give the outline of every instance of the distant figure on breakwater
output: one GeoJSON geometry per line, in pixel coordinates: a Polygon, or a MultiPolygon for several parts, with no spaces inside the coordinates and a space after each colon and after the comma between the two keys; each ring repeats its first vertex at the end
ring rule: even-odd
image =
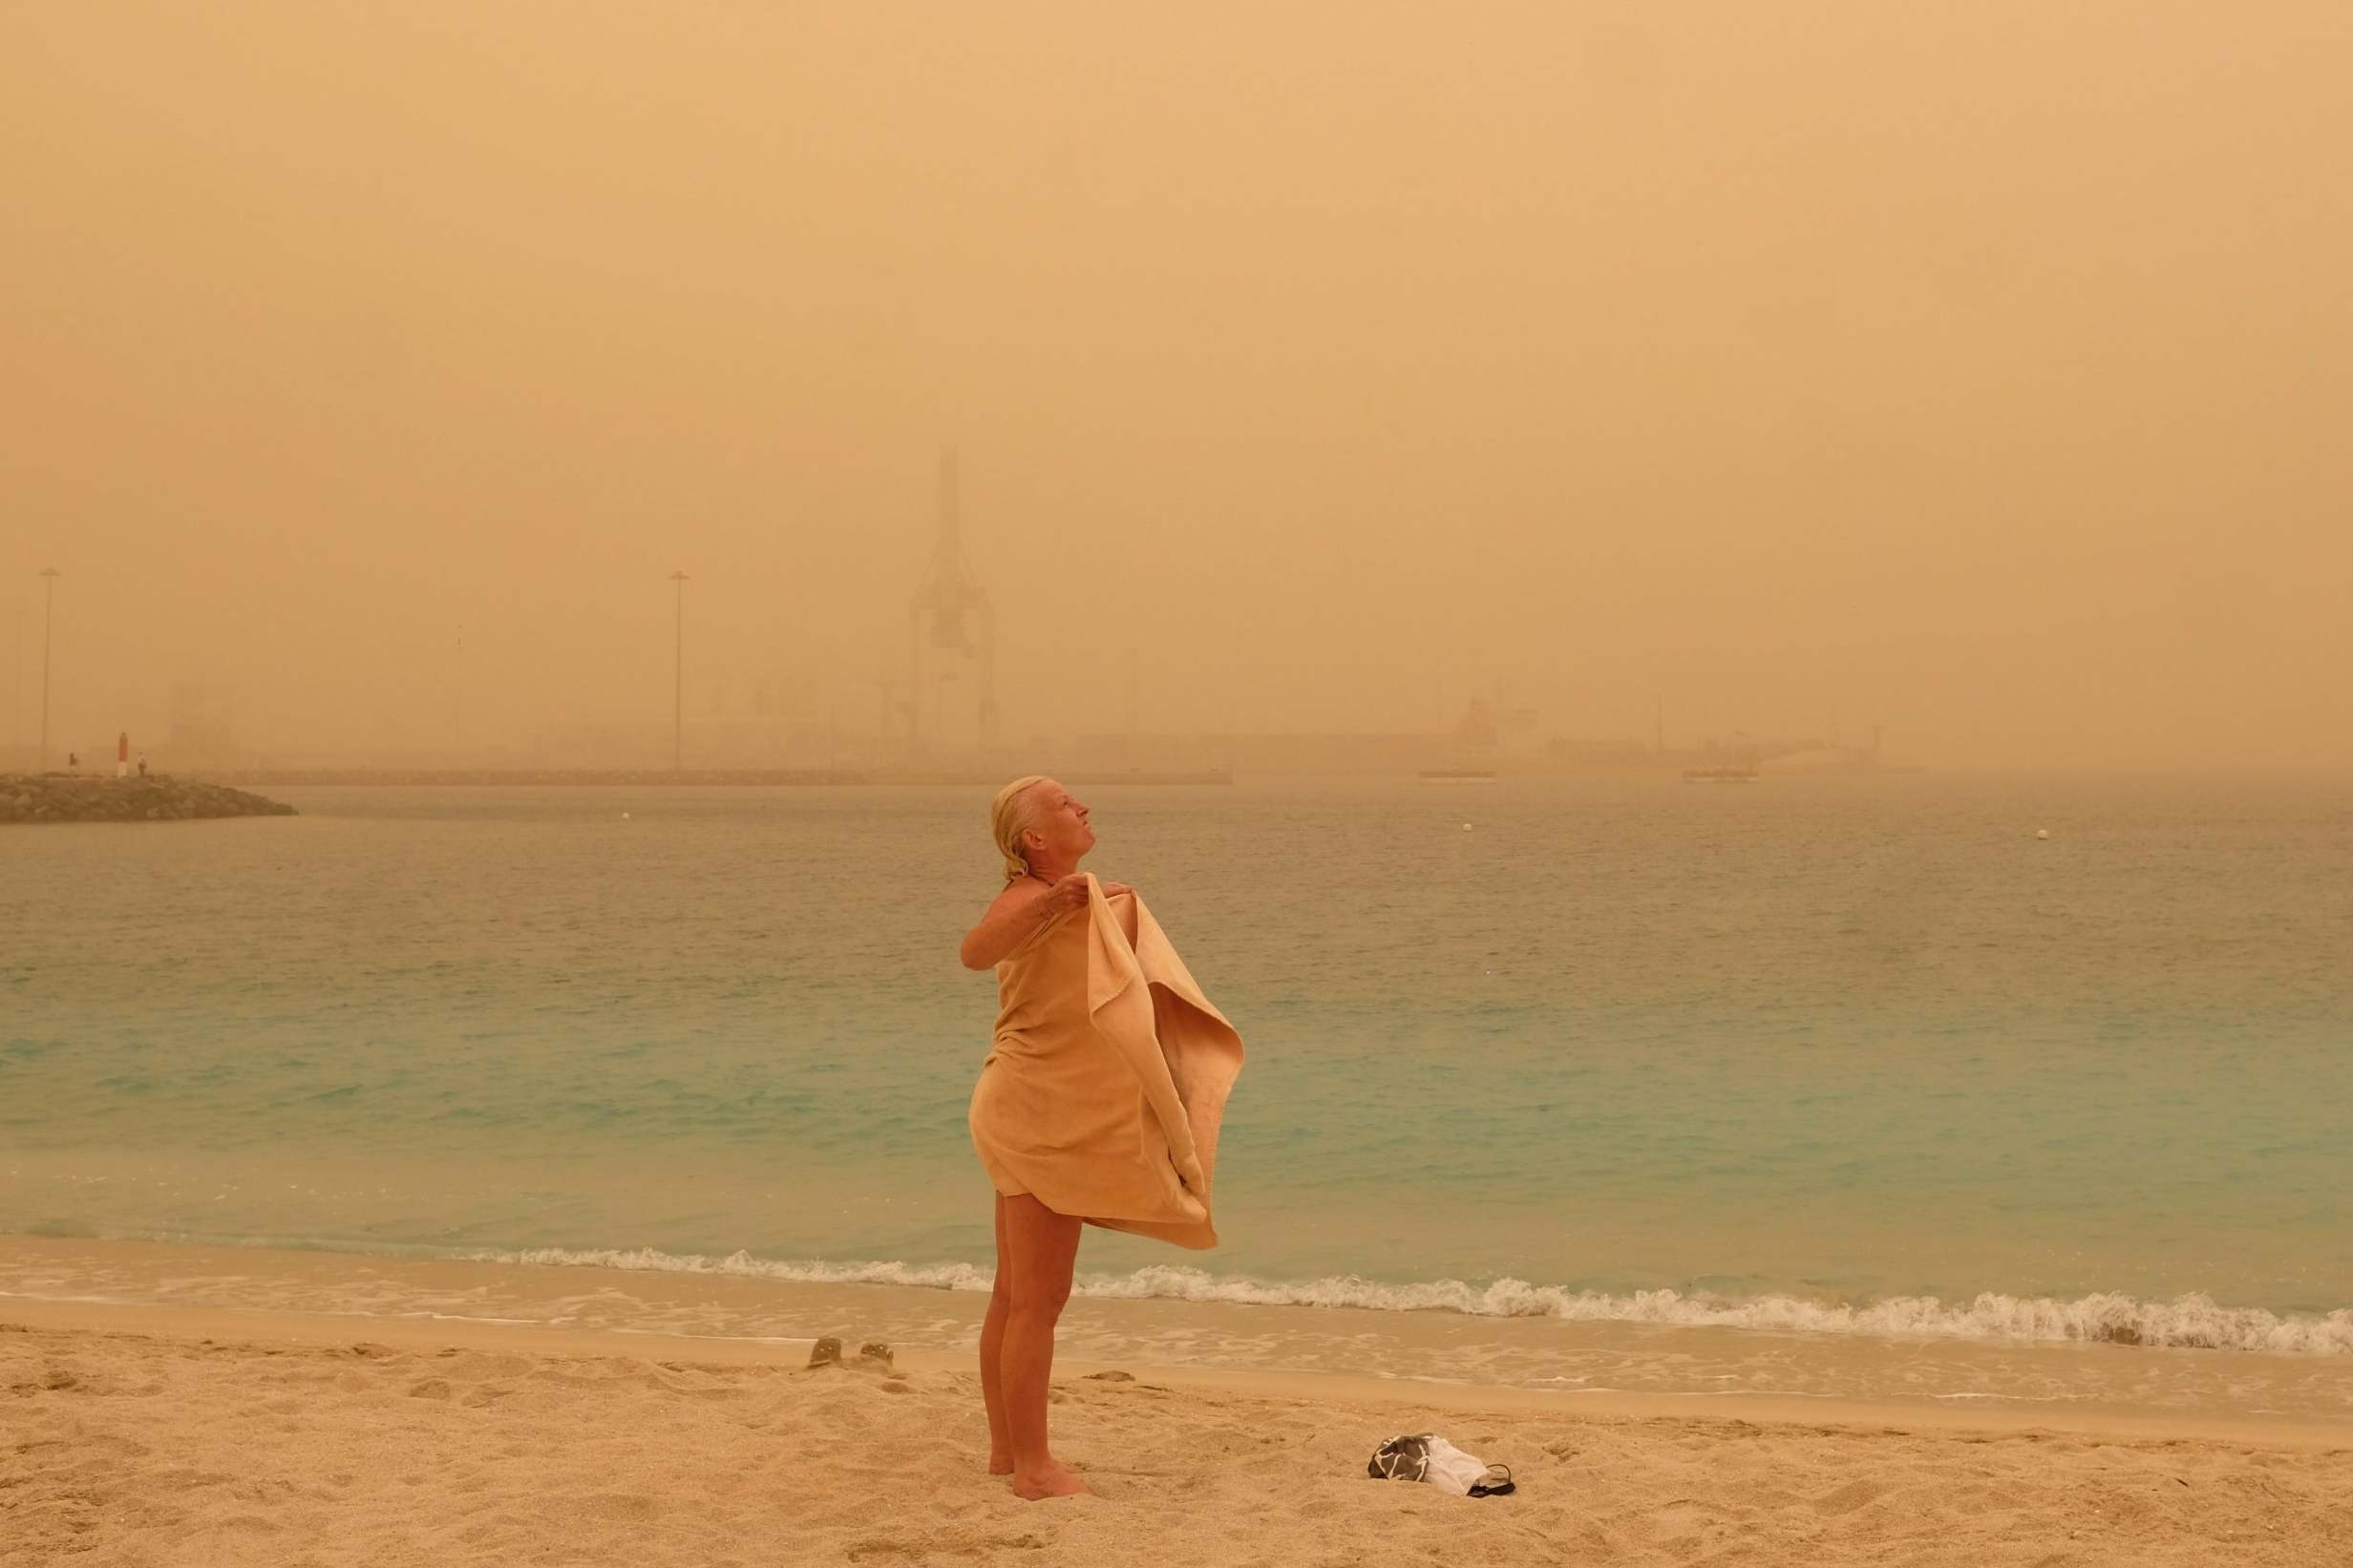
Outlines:
{"type": "Polygon", "coordinates": [[[148,764],[143,752],[139,754],[137,765],[138,776],[143,779],[148,776],[148,764]]]}

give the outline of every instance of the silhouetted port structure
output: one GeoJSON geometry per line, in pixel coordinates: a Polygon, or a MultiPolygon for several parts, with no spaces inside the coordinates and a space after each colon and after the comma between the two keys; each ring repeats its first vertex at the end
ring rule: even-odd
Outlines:
{"type": "MultiPolygon", "coordinates": [[[[961,549],[957,456],[952,450],[943,454],[939,468],[938,532],[931,560],[911,603],[909,689],[906,705],[910,741],[922,745],[923,698],[958,674],[957,664],[967,661],[976,667],[978,688],[978,742],[984,749],[996,743],[998,712],[994,684],[996,643],[995,618],[988,595],[961,549]],[[926,669],[926,649],[930,649],[932,668],[926,669]]],[[[935,697],[935,727],[944,731],[943,703],[935,697]]]]}

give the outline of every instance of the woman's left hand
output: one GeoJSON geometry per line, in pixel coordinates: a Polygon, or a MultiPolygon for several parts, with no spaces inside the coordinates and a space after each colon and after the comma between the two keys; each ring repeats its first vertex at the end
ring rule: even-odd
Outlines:
{"type": "Polygon", "coordinates": [[[1133,894],[1134,890],[1127,884],[1112,881],[1098,879],[1098,884],[1105,897],[1109,898],[1133,894]]]}

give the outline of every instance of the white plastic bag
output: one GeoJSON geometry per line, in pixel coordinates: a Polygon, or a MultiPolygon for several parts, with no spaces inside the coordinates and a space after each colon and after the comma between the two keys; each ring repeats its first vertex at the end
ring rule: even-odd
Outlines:
{"type": "Polygon", "coordinates": [[[1490,1466],[1433,1433],[1396,1436],[1380,1445],[1367,1467],[1367,1473],[1375,1478],[1426,1481],[1452,1494],[1479,1496],[1502,1494],[1515,1490],[1507,1466],[1490,1466]]]}

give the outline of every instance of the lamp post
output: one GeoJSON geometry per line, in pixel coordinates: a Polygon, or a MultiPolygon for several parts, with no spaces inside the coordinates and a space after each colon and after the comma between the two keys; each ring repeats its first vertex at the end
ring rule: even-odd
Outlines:
{"type": "Polygon", "coordinates": [[[462,766],[464,753],[464,712],[465,680],[463,626],[461,622],[456,627],[456,644],[453,661],[453,678],[451,688],[451,725],[450,741],[453,751],[451,760],[453,766],[462,766]]]}
{"type": "Polygon", "coordinates": [[[61,574],[53,566],[44,569],[40,574],[45,581],[45,612],[41,736],[37,772],[46,773],[49,767],[51,647],[53,624],[53,583],[61,574]]]}
{"type": "Polygon", "coordinates": [[[670,575],[675,587],[674,706],[673,773],[683,772],[683,585],[689,579],[682,569],[670,575]]]}

